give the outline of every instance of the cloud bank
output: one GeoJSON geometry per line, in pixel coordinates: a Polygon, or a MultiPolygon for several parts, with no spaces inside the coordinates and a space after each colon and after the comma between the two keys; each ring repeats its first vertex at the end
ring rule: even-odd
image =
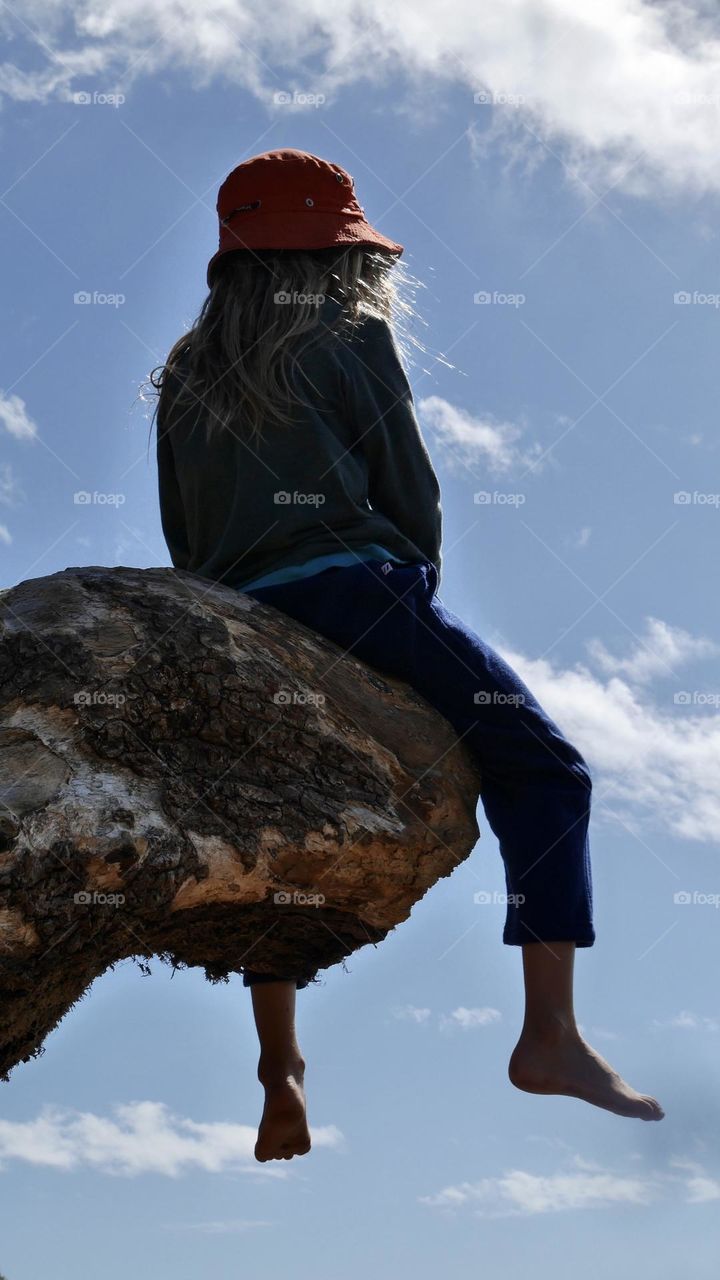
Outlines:
{"type": "MultiPolygon", "coordinates": [[[[165,1104],[154,1101],[139,1101],[115,1106],[113,1118],[48,1106],[34,1119],[23,1121],[0,1120],[0,1170],[5,1170],[12,1161],[68,1172],[89,1167],[105,1174],[132,1176],[150,1173],[176,1178],[187,1172],[264,1171],[254,1160],[254,1147],[257,1135],[256,1127],[227,1122],[201,1123],[173,1114],[165,1104]]],[[[340,1131],[332,1125],[311,1131],[315,1147],[338,1147],[343,1139],[340,1131]]],[[[269,1171],[284,1174],[284,1169],[269,1171]]]]}
{"type": "Polygon", "coordinates": [[[683,1192],[686,1205],[720,1200],[720,1182],[695,1163],[679,1159],[670,1161],[671,1170],[628,1176],[607,1170],[576,1156],[570,1163],[573,1167],[556,1173],[540,1175],[522,1170],[512,1170],[502,1175],[448,1186],[437,1193],[419,1198],[421,1203],[434,1208],[469,1211],[477,1217],[535,1216],[568,1211],[605,1209],[620,1205],[643,1207],[671,1197],[674,1203],[683,1192]]]}
{"type": "Polygon", "coordinates": [[[588,760],[596,785],[597,811],[612,817],[613,810],[630,828],[639,824],[693,841],[720,842],[720,719],[716,708],[701,701],[720,694],[720,690],[682,688],[678,671],[680,665],[718,649],[713,642],[652,618],[646,618],[645,637],[639,637],[626,657],[613,657],[596,641],[587,646],[602,670],[598,674],[582,661],[565,670],[546,658],[530,658],[505,646],[497,647],[555,721],[588,760]],[[674,680],[674,688],[662,695],[647,686],[650,678],[661,673],[674,680]]]}
{"type": "Polygon", "coordinates": [[[24,0],[22,16],[11,6],[1,6],[0,21],[10,56],[0,67],[0,94],[20,103],[62,101],[91,88],[130,94],[136,82],[175,73],[199,92],[216,82],[241,87],[267,105],[269,113],[303,108],[301,99],[278,107],[273,94],[304,91],[334,102],[345,86],[388,83],[399,100],[407,89],[415,103],[419,89],[428,103],[442,91],[466,90],[469,140],[482,147],[489,137],[508,144],[508,155],[561,156],[571,179],[589,197],[582,183],[614,185],[639,195],[661,191],[699,194],[720,189],[720,151],[717,146],[720,70],[717,10],[699,0],[658,5],[650,0],[605,0],[604,4],[579,6],[571,0],[490,0],[483,5],[461,0],[443,10],[441,25],[432,0],[398,0],[384,8],[371,1],[278,0],[272,7],[254,0],[155,0],[152,5],[130,0],[24,0]]]}

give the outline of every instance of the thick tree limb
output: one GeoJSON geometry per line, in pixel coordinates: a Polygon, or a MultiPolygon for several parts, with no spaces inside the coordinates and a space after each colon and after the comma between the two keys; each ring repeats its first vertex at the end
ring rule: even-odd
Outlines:
{"type": "Polygon", "coordinates": [[[475,813],[480,781],[476,767],[449,724],[405,684],[385,677],[281,613],[229,588],[175,570],[87,567],[30,580],[0,594],[0,1077],[39,1052],[47,1035],[99,974],[121,958],[160,956],[177,965],[201,965],[212,981],[247,968],[308,978],[366,944],[380,942],[432,885],[468,856],[478,836],[475,813]]]}

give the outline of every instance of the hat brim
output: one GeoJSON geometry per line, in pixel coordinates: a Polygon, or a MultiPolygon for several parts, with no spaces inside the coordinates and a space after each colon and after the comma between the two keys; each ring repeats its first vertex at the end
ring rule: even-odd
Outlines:
{"type": "Polygon", "coordinates": [[[404,246],[383,235],[363,218],[349,219],[314,212],[309,209],[289,214],[249,214],[243,219],[238,217],[232,227],[223,228],[220,247],[210,260],[207,269],[207,283],[210,288],[215,266],[225,254],[242,249],[257,250],[318,249],[347,246],[377,246],[399,256],[404,252],[404,246]]]}

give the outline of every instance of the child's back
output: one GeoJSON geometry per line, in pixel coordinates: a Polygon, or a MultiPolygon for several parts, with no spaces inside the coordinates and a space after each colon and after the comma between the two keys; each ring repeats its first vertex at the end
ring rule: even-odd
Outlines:
{"type": "Polygon", "coordinates": [[[170,380],[158,419],[158,464],[163,528],[176,566],[242,589],[283,567],[304,565],[320,557],[341,557],[326,563],[350,563],[352,559],[382,556],[402,561],[432,560],[440,571],[441,514],[439,485],[416,420],[410,390],[390,324],[371,315],[352,328],[338,327],[343,305],[329,297],[320,305],[316,331],[298,350],[299,386],[305,403],[292,406],[292,423],[272,427],[260,441],[249,439],[240,422],[216,432],[208,449],[203,402],[191,394],[175,399],[182,386],[183,362],[170,380]]]}

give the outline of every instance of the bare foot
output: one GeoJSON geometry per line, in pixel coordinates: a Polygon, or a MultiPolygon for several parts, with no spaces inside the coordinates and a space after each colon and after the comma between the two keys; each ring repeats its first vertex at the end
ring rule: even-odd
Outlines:
{"type": "Polygon", "coordinates": [[[510,1059],[508,1074],[512,1085],[524,1091],[541,1094],[558,1094],[575,1097],[619,1115],[647,1120],[661,1120],[665,1112],[652,1096],[638,1094],[619,1075],[580,1035],[576,1028],[570,1028],[557,1024],[536,1033],[524,1029],[510,1059]]]}
{"type": "Polygon", "coordinates": [[[305,1155],[311,1149],[311,1139],[307,1123],[304,1087],[304,1061],[298,1060],[284,1067],[277,1065],[268,1067],[261,1062],[258,1071],[258,1076],[265,1090],[265,1103],[255,1148],[255,1157],[260,1163],[275,1159],[291,1159],[294,1155],[305,1155]]]}

